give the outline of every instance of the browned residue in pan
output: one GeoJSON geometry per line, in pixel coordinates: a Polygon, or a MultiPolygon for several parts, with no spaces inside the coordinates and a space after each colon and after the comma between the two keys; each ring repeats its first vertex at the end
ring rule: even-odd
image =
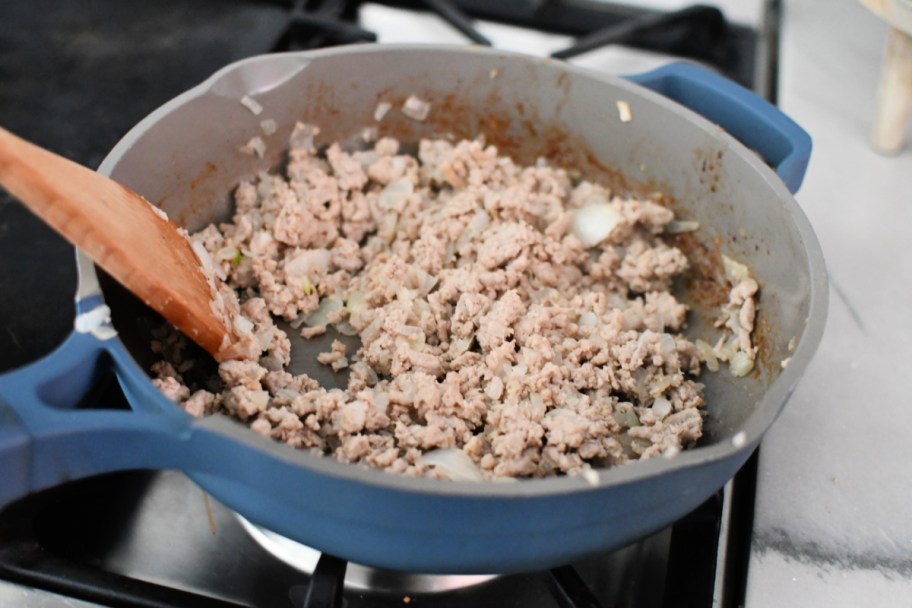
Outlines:
{"type": "Polygon", "coordinates": [[[681,250],[687,257],[690,264],[688,269],[685,273],[683,282],[690,303],[708,311],[713,310],[718,311],[728,300],[728,288],[721,280],[721,259],[718,249],[718,244],[708,245],[698,238],[695,233],[684,233],[669,237],[669,241],[681,250]]]}
{"type": "MultiPolygon", "coordinates": [[[[186,197],[184,204],[177,213],[169,212],[170,219],[179,226],[186,226],[195,218],[206,217],[212,202],[212,186],[219,181],[218,168],[213,162],[206,162],[204,166],[188,184],[193,195],[186,197]]],[[[159,207],[163,206],[167,197],[157,202],[159,207]]]]}
{"type": "MultiPolygon", "coordinates": [[[[211,204],[208,192],[197,192],[217,180],[218,167],[213,162],[206,162],[204,167],[190,182],[190,189],[193,193],[178,213],[169,213],[169,218],[176,224],[180,226],[186,226],[188,222],[192,218],[204,216],[211,204]]],[[[167,197],[158,201],[158,206],[162,207],[167,197]]]]}
{"type": "Polygon", "coordinates": [[[720,184],[723,180],[722,169],[722,160],[724,155],[724,151],[720,149],[709,149],[697,148],[694,152],[696,163],[699,169],[699,182],[708,192],[715,193],[718,191],[720,184]]]}
{"type": "Polygon", "coordinates": [[[217,167],[211,162],[207,162],[203,170],[191,181],[190,186],[191,189],[196,189],[199,183],[204,179],[208,177],[213,173],[217,171],[217,167]]]}
{"type": "Polygon", "coordinates": [[[763,297],[762,285],[759,294],[759,300],[758,311],[753,334],[753,341],[754,345],[757,349],[757,358],[755,362],[755,370],[766,372],[766,376],[771,379],[776,377],[781,370],[781,361],[774,361],[772,356],[773,350],[772,336],[774,335],[773,328],[762,313],[763,297]]]}
{"type": "Polygon", "coordinates": [[[209,525],[210,532],[213,536],[217,534],[217,530],[213,513],[208,495],[206,492],[203,492],[203,497],[209,525]]]}

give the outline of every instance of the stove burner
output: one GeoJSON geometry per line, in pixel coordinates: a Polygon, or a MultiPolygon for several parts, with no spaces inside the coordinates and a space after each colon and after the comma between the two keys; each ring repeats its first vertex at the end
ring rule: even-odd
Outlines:
{"type": "MultiPolygon", "coordinates": [[[[468,588],[488,582],[499,575],[435,575],[404,572],[374,568],[349,562],[344,574],[345,590],[366,591],[405,595],[419,593],[438,593],[468,588]]],[[[321,557],[321,552],[251,523],[239,514],[238,519],[243,527],[257,543],[275,557],[302,572],[310,575],[316,571],[321,557]]]]}

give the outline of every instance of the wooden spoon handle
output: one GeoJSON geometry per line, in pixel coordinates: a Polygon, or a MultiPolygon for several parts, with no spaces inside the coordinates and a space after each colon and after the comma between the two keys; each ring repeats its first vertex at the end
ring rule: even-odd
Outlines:
{"type": "Polygon", "coordinates": [[[42,148],[29,143],[0,128],[0,184],[38,216],[88,255],[118,281],[214,356],[236,340],[233,331],[213,312],[211,288],[189,243],[166,217],[136,193],[108,178],[42,148]]]}

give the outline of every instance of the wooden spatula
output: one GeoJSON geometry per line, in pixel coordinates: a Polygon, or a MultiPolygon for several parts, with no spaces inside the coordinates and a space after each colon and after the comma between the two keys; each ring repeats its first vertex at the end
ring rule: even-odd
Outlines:
{"type": "Polygon", "coordinates": [[[0,184],[42,219],[88,255],[118,281],[219,360],[231,358],[229,345],[238,341],[228,322],[218,318],[211,308],[211,289],[201,269],[200,263],[187,240],[179,234],[175,225],[154,211],[151,205],[136,193],[108,178],[44,149],[27,142],[0,128],[0,184]]]}

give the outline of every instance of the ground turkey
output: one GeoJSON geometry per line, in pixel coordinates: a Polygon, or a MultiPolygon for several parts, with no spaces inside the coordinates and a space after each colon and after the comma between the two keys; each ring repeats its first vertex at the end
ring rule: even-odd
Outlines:
{"type": "MultiPolygon", "coordinates": [[[[697,442],[702,431],[700,370],[704,352],[680,334],[688,309],[669,292],[673,279],[688,266],[683,253],[661,239],[673,212],[656,202],[622,197],[595,183],[573,180],[566,170],[541,163],[524,168],[480,141],[421,140],[416,156],[403,154],[397,141],[382,137],[370,148],[350,153],[333,143],[317,154],[315,126],[299,124],[292,135],[288,164],[280,175],[263,173],[235,188],[236,212],[230,223],[210,225],[190,238],[208,251],[235,290],[261,355],[257,360],[224,362],[208,386],[187,386],[180,371],[182,351],[171,337],[161,337],[158,349],[168,361],[155,365],[156,386],[195,417],[222,412],[250,424],[255,431],[296,447],[316,450],[349,461],[401,473],[445,477],[453,472],[428,452],[454,454],[481,478],[574,474],[639,458],[672,454],[697,442]],[[318,359],[335,370],[351,368],[347,390],[326,390],[308,377],[288,374],[289,342],[272,318],[306,322],[299,330],[308,338],[332,323],[360,336],[361,348],[351,353],[339,341],[318,359]],[[587,248],[573,232],[574,218],[592,205],[618,221],[600,242],[587,248]]],[[[753,354],[748,334],[753,325],[755,283],[742,281],[728,308],[729,326],[743,351],[753,354]]]]}

